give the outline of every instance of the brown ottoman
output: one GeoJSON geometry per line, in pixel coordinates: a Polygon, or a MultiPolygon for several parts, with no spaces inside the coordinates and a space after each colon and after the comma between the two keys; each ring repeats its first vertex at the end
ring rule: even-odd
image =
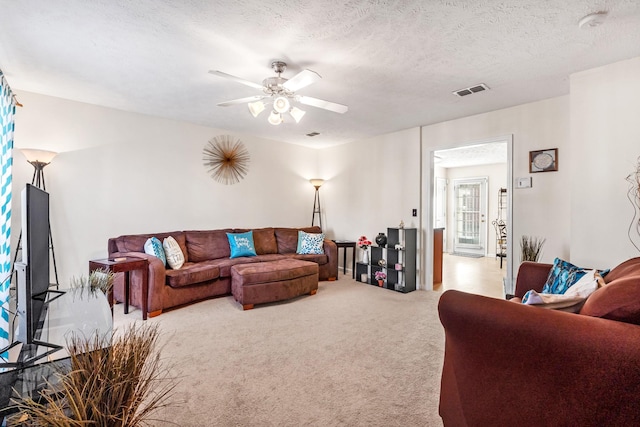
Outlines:
{"type": "Polygon", "coordinates": [[[244,310],[252,309],[255,304],[280,301],[307,294],[314,295],[318,288],[318,263],[292,259],[282,259],[277,261],[242,264],[231,266],[231,288],[234,298],[242,305],[244,310]]]}

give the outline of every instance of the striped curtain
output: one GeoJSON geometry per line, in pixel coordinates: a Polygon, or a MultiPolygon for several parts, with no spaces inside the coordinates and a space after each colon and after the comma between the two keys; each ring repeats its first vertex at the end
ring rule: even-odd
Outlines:
{"type": "Polygon", "coordinates": [[[11,273],[11,243],[10,238],[11,234],[12,168],[12,156],[15,107],[11,90],[1,70],[0,73],[0,127],[1,131],[0,140],[0,171],[1,175],[0,190],[0,281],[0,349],[7,347],[9,343],[9,308],[11,273]]]}

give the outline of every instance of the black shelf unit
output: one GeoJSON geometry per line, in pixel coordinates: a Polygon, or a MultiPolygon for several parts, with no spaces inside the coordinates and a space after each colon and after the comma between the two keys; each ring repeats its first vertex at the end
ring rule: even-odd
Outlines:
{"type": "Polygon", "coordinates": [[[371,247],[370,262],[367,264],[360,262],[356,262],[356,280],[362,283],[362,274],[367,274],[367,283],[375,286],[379,286],[378,281],[374,279],[376,271],[385,271],[387,278],[384,284],[384,288],[405,293],[416,290],[417,228],[387,228],[387,243],[386,247],[371,247]],[[383,258],[387,262],[383,265],[378,264],[383,258]],[[402,249],[395,249],[396,244],[402,245],[402,249]]]}

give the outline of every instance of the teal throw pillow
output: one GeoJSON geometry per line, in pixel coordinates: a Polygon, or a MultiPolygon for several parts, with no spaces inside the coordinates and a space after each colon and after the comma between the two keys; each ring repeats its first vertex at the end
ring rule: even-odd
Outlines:
{"type": "Polygon", "coordinates": [[[542,293],[549,294],[563,294],[574,284],[585,275],[588,270],[576,266],[566,261],[556,258],[555,258],[554,262],[542,291],[542,293]]]}
{"type": "Polygon", "coordinates": [[[298,231],[298,237],[297,254],[324,254],[323,244],[325,237],[324,233],[315,234],[311,233],[307,233],[303,231],[298,231]]]}
{"type": "Polygon", "coordinates": [[[155,256],[161,260],[164,266],[166,266],[166,258],[162,243],[155,237],[151,237],[146,241],[144,245],[144,249],[145,253],[151,255],[155,256]]]}
{"type": "Polygon", "coordinates": [[[256,252],[253,237],[253,231],[242,233],[226,233],[228,238],[231,252],[230,258],[244,257],[257,256],[256,252]]]}

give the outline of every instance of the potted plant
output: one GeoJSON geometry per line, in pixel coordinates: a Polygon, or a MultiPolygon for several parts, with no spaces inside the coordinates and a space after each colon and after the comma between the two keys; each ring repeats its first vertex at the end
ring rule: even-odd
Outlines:
{"type": "MultiPolygon", "coordinates": [[[[33,426],[85,426],[142,427],[156,420],[156,412],[160,409],[171,405],[175,383],[171,374],[171,367],[162,362],[159,346],[160,332],[158,323],[132,324],[122,330],[104,334],[75,332],[66,337],[70,368],[59,370],[55,384],[47,384],[39,399],[26,398],[15,402],[19,412],[10,417],[10,425],[33,426]]],[[[106,270],[94,270],[88,277],[72,278],[69,292],[87,292],[90,297],[102,292],[108,295],[112,289],[115,274],[106,270]]]]}
{"type": "Polygon", "coordinates": [[[88,277],[82,276],[78,277],[72,277],[70,280],[70,289],[79,289],[86,290],[91,293],[98,291],[102,291],[105,295],[109,296],[112,291],[113,284],[115,277],[114,273],[104,268],[100,268],[91,272],[88,277]]]}
{"type": "Polygon", "coordinates": [[[84,336],[76,333],[69,337],[67,344],[71,367],[67,373],[60,372],[57,385],[50,385],[38,401],[28,398],[16,403],[20,412],[12,416],[13,425],[30,426],[85,426],[142,427],[156,420],[155,413],[161,408],[172,405],[171,399],[175,385],[170,374],[170,367],[162,364],[158,347],[159,325],[146,323],[142,325],[135,324],[112,336],[84,336]]]}
{"type": "Polygon", "coordinates": [[[376,271],[375,274],[375,278],[378,282],[379,286],[382,287],[384,286],[384,281],[387,277],[386,273],[383,271],[376,271]]]}
{"type": "Polygon", "coordinates": [[[542,248],[547,239],[537,237],[527,236],[522,236],[521,243],[521,262],[530,261],[537,262],[541,254],[542,248]]]}
{"type": "Polygon", "coordinates": [[[359,237],[358,243],[358,247],[359,247],[363,250],[362,261],[360,261],[364,264],[369,264],[368,249],[372,244],[372,242],[365,236],[363,235],[359,237]]]}

